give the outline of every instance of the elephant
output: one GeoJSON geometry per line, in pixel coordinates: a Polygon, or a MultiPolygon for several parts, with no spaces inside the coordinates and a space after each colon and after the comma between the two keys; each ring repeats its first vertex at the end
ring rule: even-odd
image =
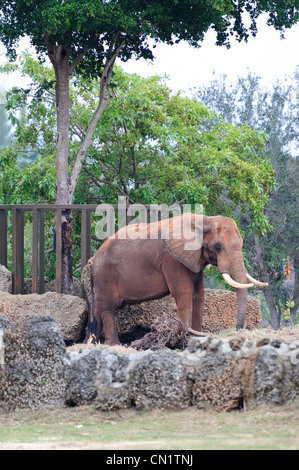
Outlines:
{"type": "Polygon", "coordinates": [[[257,281],[246,272],[242,252],[243,240],[235,221],[228,217],[199,215],[191,213],[186,213],[156,222],[130,225],[123,228],[103,243],[94,258],[91,274],[93,296],[86,338],[94,336],[98,342],[103,331],[106,345],[120,344],[115,321],[115,310],[125,304],[134,304],[160,298],[171,294],[175,300],[179,318],[190,331],[201,331],[203,322],[204,287],[203,272],[206,266],[211,264],[217,266],[225,281],[236,289],[238,309],[236,328],[241,330],[245,324],[247,304],[247,289],[253,285],[266,286],[267,284],[257,281]]]}

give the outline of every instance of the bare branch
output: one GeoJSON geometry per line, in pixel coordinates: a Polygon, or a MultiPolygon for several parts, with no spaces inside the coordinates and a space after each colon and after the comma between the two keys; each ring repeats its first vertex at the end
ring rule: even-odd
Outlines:
{"type": "Polygon", "coordinates": [[[85,56],[88,51],[88,48],[85,48],[81,53],[77,55],[77,56],[73,62],[70,66],[69,68],[69,72],[70,78],[73,75],[74,71],[76,68],[81,62],[85,56]]]}
{"type": "Polygon", "coordinates": [[[100,86],[100,99],[99,104],[91,120],[85,135],[85,138],[77,154],[76,160],[73,167],[70,182],[70,191],[73,196],[75,190],[85,157],[87,150],[91,145],[94,132],[101,117],[109,103],[111,98],[110,95],[109,90],[114,64],[119,53],[126,44],[126,37],[118,46],[110,59],[107,59],[101,79],[100,86]]]}

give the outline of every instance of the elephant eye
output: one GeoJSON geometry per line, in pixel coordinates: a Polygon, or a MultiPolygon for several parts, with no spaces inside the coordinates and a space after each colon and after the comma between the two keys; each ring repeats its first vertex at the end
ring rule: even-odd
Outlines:
{"type": "Polygon", "coordinates": [[[220,252],[221,250],[221,245],[218,243],[216,243],[214,247],[215,249],[215,251],[220,252]]]}

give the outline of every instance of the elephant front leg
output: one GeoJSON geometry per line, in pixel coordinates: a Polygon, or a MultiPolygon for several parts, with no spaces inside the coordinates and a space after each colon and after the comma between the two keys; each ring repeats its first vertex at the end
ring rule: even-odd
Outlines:
{"type": "Polygon", "coordinates": [[[192,323],[192,327],[193,329],[198,331],[202,331],[203,321],[204,296],[203,272],[199,272],[199,277],[196,282],[195,285],[193,297],[193,302],[192,323]]]}
{"type": "Polygon", "coordinates": [[[178,316],[187,328],[190,328],[192,323],[192,314],[193,308],[192,295],[193,294],[190,293],[186,294],[181,294],[175,297],[176,304],[177,306],[177,310],[178,316]]]}
{"type": "Polygon", "coordinates": [[[177,308],[177,313],[179,317],[186,327],[190,328],[192,324],[193,299],[194,285],[188,269],[180,263],[172,260],[173,266],[172,265],[163,273],[170,293],[176,302],[177,308]]]}

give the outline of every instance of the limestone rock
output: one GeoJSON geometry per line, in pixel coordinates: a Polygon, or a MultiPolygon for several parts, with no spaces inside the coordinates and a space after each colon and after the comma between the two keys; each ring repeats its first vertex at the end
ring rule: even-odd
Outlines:
{"type": "Polygon", "coordinates": [[[252,373],[253,375],[253,384],[252,393],[254,405],[271,403],[277,405],[282,405],[294,400],[299,394],[299,340],[287,345],[281,341],[273,340],[259,349],[259,353],[256,359],[252,373]]]}
{"type": "Polygon", "coordinates": [[[11,272],[5,267],[6,266],[0,265],[0,292],[7,292],[11,293],[12,291],[12,276],[11,272]]]}
{"type": "MultiPolygon", "coordinates": [[[[236,293],[227,290],[217,289],[205,289],[205,298],[203,322],[203,331],[214,333],[235,327],[237,319],[237,304],[236,293]]],[[[247,300],[247,304],[246,327],[250,329],[261,328],[261,313],[258,299],[248,295],[247,300]]]]}
{"type": "Polygon", "coordinates": [[[295,336],[288,342],[278,339],[252,340],[247,331],[223,338],[215,337],[193,338],[183,353],[167,349],[155,351],[132,352],[123,347],[91,346],[66,348],[59,326],[54,317],[35,315],[11,323],[4,317],[0,315],[0,405],[5,411],[30,408],[34,409],[91,404],[101,410],[106,411],[133,407],[137,409],[176,409],[190,406],[206,410],[228,411],[255,407],[261,404],[280,405],[293,401],[299,397],[299,342],[295,336]]]}
{"type": "Polygon", "coordinates": [[[86,325],[87,319],[87,306],[85,301],[77,297],[50,292],[40,295],[36,294],[22,295],[15,295],[0,292],[0,312],[14,321],[26,318],[32,315],[50,315],[56,319],[63,334],[64,339],[67,344],[80,341],[86,325]]]}
{"type": "Polygon", "coordinates": [[[241,409],[250,402],[251,398],[250,380],[252,367],[250,367],[251,363],[255,360],[256,347],[243,339],[237,343],[227,339],[220,340],[208,338],[194,338],[184,353],[184,365],[189,368],[193,379],[193,385],[192,404],[200,409],[212,409],[220,411],[229,411],[237,409],[241,409]]]}
{"type": "Polygon", "coordinates": [[[9,410],[22,409],[35,409],[64,406],[66,384],[64,374],[64,358],[66,351],[62,335],[57,323],[52,317],[46,315],[42,316],[32,316],[14,323],[13,327],[5,331],[3,335],[3,343],[5,350],[5,359],[2,368],[1,387],[2,393],[1,400],[5,402],[5,408],[9,410]]]}
{"type": "Polygon", "coordinates": [[[174,351],[167,350],[155,351],[145,356],[143,360],[137,363],[134,369],[132,390],[131,393],[132,397],[131,399],[137,409],[152,409],[154,408],[163,409],[167,408],[172,409],[182,409],[191,405],[192,389],[192,382],[187,371],[182,362],[182,356],[174,351]]]}
{"type": "MultiPolygon", "coordinates": [[[[137,354],[125,355],[119,355],[116,349],[108,347],[92,350],[87,349],[77,352],[71,352],[68,357],[68,366],[66,371],[67,383],[67,392],[66,399],[68,404],[82,405],[94,402],[97,408],[104,411],[108,411],[130,407],[132,402],[131,397],[131,388],[133,380],[131,377],[131,372],[134,368],[134,358],[137,354]]],[[[142,354],[147,354],[147,352],[138,354],[142,358],[142,354]]]]}

